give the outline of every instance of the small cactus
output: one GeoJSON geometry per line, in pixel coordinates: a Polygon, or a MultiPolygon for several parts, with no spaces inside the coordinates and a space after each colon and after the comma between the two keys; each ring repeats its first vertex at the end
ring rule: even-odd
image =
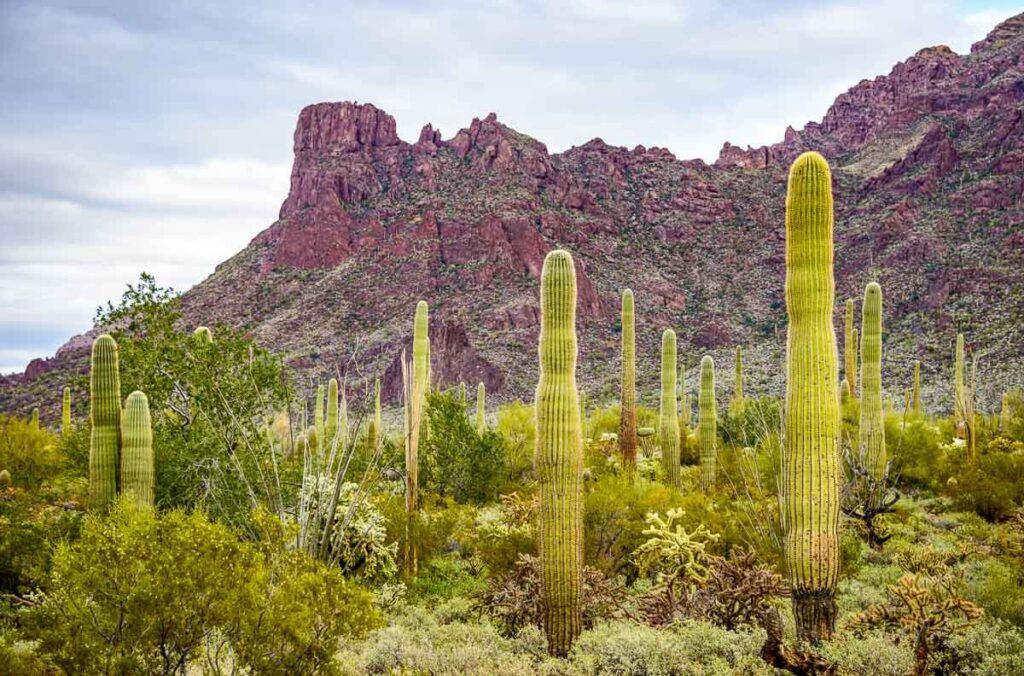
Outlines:
{"type": "Polygon", "coordinates": [[[4,489],[10,486],[12,482],[12,479],[10,473],[7,469],[2,469],[4,470],[0,470],[0,489],[4,489]]]}
{"type": "Polygon", "coordinates": [[[715,483],[717,472],[717,410],[715,392],[714,361],[709,355],[702,357],[700,375],[699,411],[700,469],[700,487],[705,492],[709,492],[715,483]]]}
{"type": "Polygon", "coordinates": [[[205,326],[198,326],[193,333],[193,338],[203,344],[213,344],[213,338],[211,330],[205,326]]]}
{"type": "Polygon", "coordinates": [[[40,416],[39,407],[32,408],[30,423],[33,429],[37,430],[40,429],[40,416]]]}
{"type": "Polygon", "coordinates": [[[542,618],[550,654],[557,656],[566,656],[582,629],[582,485],[583,459],[581,422],[576,381],[577,341],[575,323],[577,286],[573,260],[568,252],[556,250],[546,255],[541,278],[541,328],[539,342],[540,375],[536,393],[536,451],[535,460],[539,499],[538,545],[544,601],[542,618]]]}
{"type": "Polygon", "coordinates": [[[127,398],[122,419],[122,443],[120,463],[121,481],[121,493],[127,495],[140,506],[152,507],[154,503],[154,492],[155,476],[152,429],[148,400],[145,394],[139,391],[134,391],[127,398]]]}
{"type": "Polygon", "coordinates": [[[666,328],[662,335],[661,368],[661,390],[659,428],[663,467],[666,481],[669,485],[676,486],[680,485],[680,437],[676,397],[677,383],[677,343],[675,331],[666,328]]]}
{"type": "Polygon", "coordinates": [[[92,423],[89,459],[89,486],[90,504],[94,509],[105,510],[114,501],[117,491],[117,482],[121,429],[121,409],[118,349],[116,342],[109,334],[103,334],[96,338],[92,347],[90,375],[90,418],[92,423]]]}

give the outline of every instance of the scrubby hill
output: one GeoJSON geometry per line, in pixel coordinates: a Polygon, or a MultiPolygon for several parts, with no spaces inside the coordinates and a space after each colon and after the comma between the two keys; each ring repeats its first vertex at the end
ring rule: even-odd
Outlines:
{"type": "MultiPolygon", "coordinates": [[[[785,173],[789,162],[805,149],[817,149],[831,161],[836,179],[836,269],[838,298],[860,296],[867,281],[878,280],[886,292],[884,383],[909,385],[912,359],[924,361],[926,406],[950,408],[948,384],[954,335],[961,330],[979,359],[979,395],[984,409],[1007,387],[1024,379],[1024,14],[1003,22],[964,56],[943,47],[925,48],[883,76],[861,82],[836,99],[821,121],[787,131],[781,144],[745,150],[726,143],[716,163],[678,159],[664,148],[615,148],[597,139],[559,154],[488,115],[446,140],[428,124],[414,144],[398,139],[394,118],[370,104],[320,103],[302,110],[296,127],[291,188],[276,222],[184,296],[186,314],[198,323],[242,325],[307,373],[348,372],[352,379],[385,372],[385,396],[399,392],[398,352],[410,343],[413,307],[421,297],[431,304],[434,371],[442,383],[483,380],[498,398],[528,397],[536,381],[537,283],[544,254],[558,245],[572,250],[580,268],[581,384],[596,400],[614,395],[617,380],[618,292],[627,285],[637,293],[638,384],[650,400],[655,392],[657,343],[662,327],[675,327],[692,392],[700,354],[710,353],[726,364],[733,345],[747,347],[748,392],[777,392],[782,386],[785,173]]],[[[82,363],[84,340],[72,341],[51,361],[38,362],[0,387],[2,409],[26,409],[45,390],[55,402],[62,373],[82,363]]],[[[728,369],[722,369],[724,392],[732,388],[728,369]]]]}

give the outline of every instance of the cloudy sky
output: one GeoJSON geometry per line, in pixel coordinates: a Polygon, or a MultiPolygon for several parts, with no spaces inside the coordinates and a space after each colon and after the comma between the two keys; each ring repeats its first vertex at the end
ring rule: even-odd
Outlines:
{"type": "Polygon", "coordinates": [[[598,135],[611,144],[668,146],[679,158],[714,159],[723,141],[756,145],[779,141],[786,126],[820,118],[834,97],[862,78],[882,74],[921,47],[943,43],[962,53],[1001,19],[1024,10],[1024,2],[870,0],[862,2],[772,2],[689,0],[503,0],[262,2],[112,1],[0,2],[0,373],[20,371],[32,357],[49,355],[71,335],[88,329],[97,306],[114,297],[143,270],[181,290],[199,281],[274,220],[288,187],[294,119],[302,106],[316,101],[351,100],[374,103],[396,116],[400,136],[414,141],[421,126],[430,121],[448,138],[475,117],[494,111],[502,121],[560,151],[598,135]]]}

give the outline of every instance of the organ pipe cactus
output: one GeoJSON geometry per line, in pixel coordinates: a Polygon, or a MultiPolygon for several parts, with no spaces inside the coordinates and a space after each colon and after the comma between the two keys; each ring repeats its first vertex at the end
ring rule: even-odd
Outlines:
{"type": "Polygon", "coordinates": [[[482,434],[486,431],[485,408],[485,386],[483,382],[479,382],[477,387],[476,410],[476,427],[478,434],[482,434]]]}
{"type": "Polygon", "coordinates": [[[638,441],[637,434],[636,389],[636,356],[634,294],[630,289],[625,289],[622,294],[621,317],[621,369],[619,444],[623,466],[629,473],[635,467],[638,441]]]}
{"type": "Polygon", "coordinates": [[[583,456],[578,394],[576,382],[577,340],[575,325],[577,292],[576,275],[571,255],[562,249],[547,254],[541,275],[541,326],[539,342],[540,373],[535,402],[536,430],[535,462],[539,499],[538,542],[543,594],[543,624],[550,654],[558,656],[567,655],[582,628],[581,602],[582,582],[582,482],[583,456]]]}
{"type": "Polygon", "coordinates": [[[66,386],[63,390],[62,405],[62,436],[66,437],[71,433],[72,429],[71,398],[71,388],[66,386]]]}
{"type": "Polygon", "coordinates": [[[677,343],[675,331],[666,328],[662,335],[661,360],[661,388],[659,430],[663,467],[666,481],[669,485],[678,486],[680,482],[680,436],[676,398],[677,382],[677,343]]]}
{"type": "Polygon", "coordinates": [[[705,355],[701,360],[699,399],[699,431],[700,453],[700,485],[703,492],[708,492],[715,485],[717,470],[717,410],[715,392],[715,384],[714,363],[712,357],[705,355]]]}
{"type": "Polygon", "coordinates": [[[90,371],[90,419],[92,424],[90,440],[89,467],[89,489],[90,505],[96,510],[104,510],[113,502],[117,491],[117,477],[121,430],[121,409],[118,349],[116,342],[109,334],[103,334],[96,338],[92,347],[90,371]]]}
{"type": "Polygon", "coordinates": [[[833,254],[833,218],[830,169],[822,156],[811,151],[800,156],[791,167],[788,180],[786,208],[786,270],[785,293],[788,317],[786,375],[785,438],[782,461],[784,532],[784,551],[789,571],[798,638],[814,643],[832,636],[837,610],[834,598],[839,566],[839,454],[840,426],[837,351],[832,319],[834,291],[833,254]]]}
{"type": "Polygon", "coordinates": [[[845,306],[844,345],[843,353],[844,359],[844,380],[848,383],[851,398],[856,398],[857,372],[857,356],[858,344],[856,331],[854,323],[854,299],[846,299],[845,306]]]}
{"type": "Polygon", "coordinates": [[[918,359],[914,363],[913,384],[912,388],[910,405],[911,411],[915,414],[920,414],[921,412],[920,385],[921,363],[918,359]]]}
{"type": "Polygon", "coordinates": [[[859,452],[875,481],[880,482],[885,478],[887,461],[881,381],[882,327],[882,295],[880,286],[873,282],[866,286],[862,311],[862,327],[860,359],[860,388],[861,394],[859,436],[859,452]]]}
{"type": "Polygon", "coordinates": [[[150,411],[147,396],[138,390],[128,396],[125,404],[122,421],[122,439],[120,463],[121,491],[137,504],[141,506],[152,507],[154,503],[154,490],[155,476],[153,442],[150,411]]]}
{"type": "Polygon", "coordinates": [[[336,378],[331,378],[328,383],[327,391],[326,410],[326,418],[324,426],[324,444],[325,454],[330,454],[334,448],[335,440],[339,430],[339,386],[336,378]]]}

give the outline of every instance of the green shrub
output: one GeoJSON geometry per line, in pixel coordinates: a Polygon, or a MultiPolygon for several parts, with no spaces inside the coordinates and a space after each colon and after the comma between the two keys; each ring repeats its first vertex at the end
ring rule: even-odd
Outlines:
{"type": "Polygon", "coordinates": [[[1024,454],[997,452],[981,454],[974,465],[966,465],[955,475],[956,481],[949,489],[955,499],[958,508],[974,512],[991,522],[1009,518],[1024,502],[1024,454]]]}
{"type": "Polygon", "coordinates": [[[911,648],[906,642],[894,643],[891,636],[881,632],[871,632],[862,637],[856,637],[841,631],[833,640],[822,643],[818,649],[821,655],[839,665],[839,673],[851,676],[905,676],[914,670],[914,658],[911,648]]]}
{"type": "Polygon", "coordinates": [[[1020,627],[1024,627],[1024,569],[1010,565],[998,559],[985,557],[972,560],[970,579],[966,596],[983,607],[987,614],[995,618],[1005,620],[1020,627]]]}
{"type": "Polygon", "coordinates": [[[503,436],[490,430],[480,434],[471,423],[461,402],[453,392],[429,395],[428,415],[430,434],[420,441],[420,486],[443,497],[451,497],[460,503],[472,502],[479,503],[496,499],[506,476],[506,451],[503,436]]]}
{"type": "Polygon", "coordinates": [[[535,424],[534,407],[517,400],[499,407],[497,430],[506,442],[506,460],[507,482],[502,492],[512,492],[520,489],[532,479],[535,438],[535,424]]]}
{"type": "Polygon", "coordinates": [[[11,485],[28,489],[37,489],[43,482],[53,478],[59,471],[64,463],[63,457],[58,450],[58,438],[46,429],[35,426],[29,421],[5,414],[0,414],[0,470],[7,470],[11,477],[11,485]]]}
{"type": "Polygon", "coordinates": [[[1004,622],[994,621],[984,621],[949,639],[944,651],[939,657],[935,666],[936,672],[948,676],[966,676],[1015,675],[1024,674],[1024,632],[1004,622]]]}

